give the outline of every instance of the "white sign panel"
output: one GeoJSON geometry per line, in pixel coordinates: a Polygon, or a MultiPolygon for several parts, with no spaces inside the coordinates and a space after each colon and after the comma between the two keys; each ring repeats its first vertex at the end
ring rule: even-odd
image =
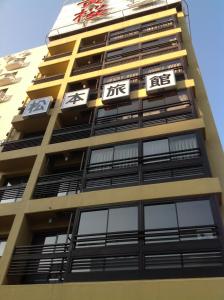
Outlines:
{"type": "Polygon", "coordinates": [[[61,107],[62,110],[69,108],[81,106],[86,105],[88,100],[90,89],[88,88],[86,89],[85,89],[69,92],[65,94],[61,107]]]}
{"type": "Polygon", "coordinates": [[[103,103],[109,102],[110,100],[114,100],[119,99],[128,98],[130,94],[130,80],[122,80],[124,81],[120,81],[112,83],[107,84],[103,86],[103,88],[102,99],[103,103]]]}
{"type": "Polygon", "coordinates": [[[164,89],[171,89],[176,86],[176,80],[174,70],[170,70],[168,71],[167,71],[156,73],[151,74],[146,76],[146,89],[148,93],[153,92],[164,89]]]}
{"type": "Polygon", "coordinates": [[[120,1],[116,0],[81,0],[77,2],[63,6],[61,11],[58,16],[52,29],[49,34],[49,37],[53,37],[62,34],[79,30],[83,28],[88,27],[107,22],[117,19],[122,19],[128,16],[138,13],[151,10],[156,8],[161,7],[175,3],[180,3],[182,0],[124,0],[120,1]]]}
{"type": "Polygon", "coordinates": [[[50,108],[52,97],[42,97],[44,98],[40,98],[32,100],[28,103],[22,115],[24,117],[31,117],[29,116],[44,114],[48,112],[50,108]]]}

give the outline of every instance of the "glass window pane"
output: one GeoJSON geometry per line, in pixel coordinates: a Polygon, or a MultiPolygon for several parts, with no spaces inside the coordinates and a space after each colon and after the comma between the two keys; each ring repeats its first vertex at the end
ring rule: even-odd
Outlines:
{"type": "Polygon", "coordinates": [[[197,201],[183,202],[177,203],[177,209],[179,226],[182,227],[194,226],[213,225],[214,221],[210,204],[210,200],[200,200],[202,201],[197,201]]]}
{"type": "Polygon", "coordinates": [[[91,234],[106,233],[107,223],[108,210],[100,210],[98,211],[82,212],[81,215],[78,232],[78,235],[86,235],[91,234]]]}
{"type": "Polygon", "coordinates": [[[145,229],[147,230],[167,228],[173,228],[177,227],[177,218],[176,213],[175,204],[160,204],[162,205],[157,205],[145,206],[144,211],[145,229]]]}
{"type": "Polygon", "coordinates": [[[136,207],[123,207],[125,208],[121,208],[109,209],[108,231],[109,232],[131,231],[137,230],[138,228],[138,208],[136,207]]]}
{"type": "Polygon", "coordinates": [[[62,244],[66,243],[67,238],[67,234],[59,234],[57,240],[57,244],[62,244]]]}
{"type": "Polygon", "coordinates": [[[139,106],[139,102],[137,101],[133,101],[131,102],[127,105],[123,105],[118,107],[118,114],[123,113],[134,111],[138,110],[139,106]]]}
{"type": "Polygon", "coordinates": [[[114,167],[126,167],[133,166],[137,164],[136,160],[132,160],[131,158],[137,158],[138,156],[138,144],[136,143],[132,143],[134,144],[130,144],[115,146],[114,155],[114,160],[119,160],[120,163],[114,163],[114,167]]]}
{"type": "Polygon", "coordinates": [[[90,165],[92,165],[92,167],[91,171],[97,171],[99,170],[111,168],[111,165],[109,164],[105,164],[106,162],[110,163],[113,159],[113,148],[107,148],[103,149],[93,150],[91,154],[90,165]]]}
{"type": "Polygon", "coordinates": [[[189,135],[184,135],[172,137],[169,138],[170,146],[170,150],[173,151],[179,151],[184,150],[193,149],[198,147],[197,140],[195,134],[187,134],[189,135]]]}
{"type": "Polygon", "coordinates": [[[167,153],[169,152],[169,148],[168,139],[161,139],[163,140],[159,140],[146,142],[143,144],[143,154],[144,156],[158,154],[163,153],[167,153]]]}
{"type": "Polygon", "coordinates": [[[6,244],[6,241],[0,241],[0,257],[3,255],[6,244]]]}
{"type": "Polygon", "coordinates": [[[44,244],[45,245],[51,245],[56,243],[56,237],[58,236],[54,235],[56,236],[49,236],[45,237],[44,244]]]}
{"type": "Polygon", "coordinates": [[[117,108],[110,109],[106,108],[100,108],[97,113],[97,118],[106,117],[112,116],[116,114],[117,114],[117,108]]]}

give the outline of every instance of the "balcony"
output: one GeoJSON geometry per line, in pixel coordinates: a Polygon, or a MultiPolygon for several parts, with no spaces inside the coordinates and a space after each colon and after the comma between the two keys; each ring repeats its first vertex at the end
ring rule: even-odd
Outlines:
{"type": "Polygon", "coordinates": [[[79,52],[83,52],[92,50],[98,48],[106,46],[107,40],[107,34],[101,34],[96,36],[85,38],[81,40],[81,44],[79,48],[79,52]]]}
{"type": "Polygon", "coordinates": [[[158,182],[174,181],[192,178],[208,177],[208,172],[207,168],[203,163],[202,157],[199,148],[182,151],[177,151],[170,153],[164,153],[160,155],[157,154],[153,155],[147,155],[143,157],[140,156],[131,158],[115,160],[113,162],[109,162],[92,164],[88,167],[86,179],[86,185],[85,190],[93,190],[103,188],[115,188],[121,186],[125,186],[143,184],[150,184],[158,182]]]}
{"type": "MultiPolygon", "coordinates": [[[[77,159],[77,154],[73,154],[76,159],[76,167],[79,171],[72,171],[59,172],[63,166],[62,161],[56,174],[42,175],[38,180],[33,197],[35,199],[50,197],[56,197],[105,188],[114,188],[118,187],[152,183],[197,178],[210,177],[209,165],[201,143],[194,133],[181,136],[165,138],[161,140],[138,142],[127,144],[107,146],[107,148],[97,149],[91,149],[90,158],[85,155],[90,152],[85,150],[79,155],[79,159],[77,159]],[[138,155],[139,149],[142,149],[144,155],[138,155]],[[85,161],[89,162],[85,167],[85,161]]],[[[68,159],[71,154],[68,153],[68,159]]]]}
{"type": "Polygon", "coordinates": [[[64,74],[55,74],[57,75],[45,76],[47,75],[42,76],[39,78],[34,79],[33,82],[34,85],[44,83],[53,81],[57,80],[62,79],[64,78],[64,74]]]}
{"type": "MultiPolygon", "coordinates": [[[[92,123],[93,121],[94,109],[89,109],[88,107],[80,109],[76,108],[77,109],[69,109],[62,112],[59,116],[58,121],[58,125],[62,128],[56,129],[54,130],[52,135],[51,142],[52,143],[58,143],[68,141],[77,140],[90,137],[91,133],[92,123]]],[[[96,94],[91,94],[95,97],[93,98],[96,99],[96,94]]],[[[77,90],[80,89],[78,86],[77,90]]],[[[94,90],[91,92],[94,93],[94,90]]],[[[91,99],[91,95],[90,93],[90,97],[91,99]]]]}
{"type": "Polygon", "coordinates": [[[187,74],[186,70],[187,66],[187,63],[185,59],[177,59],[179,60],[169,61],[165,63],[161,63],[154,65],[147,66],[142,68],[134,69],[130,69],[132,70],[122,72],[107,76],[101,77],[101,82],[98,93],[100,97],[102,93],[102,88],[104,84],[111,83],[127,79],[130,79],[130,85],[131,83],[130,90],[132,91],[140,89],[145,87],[145,76],[152,73],[165,71],[170,70],[174,70],[175,74],[176,80],[179,81],[187,79],[187,74]]]}
{"type": "Polygon", "coordinates": [[[34,136],[36,137],[26,138],[14,141],[6,141],[2,142],[0,146],[2,147],[2,152],[11,151],[26,148],[38,146],[40,145],[42,140],[43,136],[34,136]]]}
{"type": "Polygon", "coordinates": [[[72,72],[72,76],[90,72],[119,65],[128,63],[139,60],[172,52],[172,51],[176,51],[181,49],[181,45],[178,35],[169,37],[150,42],[139,44],[133,45],[129,47],[126,47],[112,51],[106,53],[105,58],[103,58],[103,54],[99,55],[89,56],[82,58],[78,58],[72,72]]]}
{"type": "Polygon", "coordinates": [[[4,74],[0,74],[0,86],[2,86],[12,84],[18,82],[18,80],[20,79],[16,78],[15,74],[11,73],[6,73],[4,74]]]}
{"type": "Polygon", "coordinates": [[[128,27],[124,29],[112,32],[109,33],[108,44],[112,44],[128,40],[134,38],[136,38],[144,36],[151,34],[156,33],[175,28],[177,24],[177,22],[176,18],[172,17],[168,17],[168,18],[161,19],[150,22],[132,26],[128,27]]]}
{"type": "Polygon", "coordinates": [[[91,135],[91,125],[85,124],[81,125],[78,125],[60,129],[55,129],[52,135],[51,142],[52,144],[57,143],[68,141],[77,140],[90,137],[91,135]]]}
{"type": "Polygon", "coordinates": [[[17,69],[22,68],[28,65],[28,63],[25,63],[25,57],[20,57],[22,58],[15,58],[8,61],[6,67],[7,70],[10,71],[17,69]]]}
{"type": "Polygon", "coordinates": [[[54,60],[55,59],[62,58],[68,56],[70,56],[72,53],[72,51],[67,51],[69,52],[65,52],[53,55],[45,56],[43,60],[46,61],[54,60]]]}
{"type": "Polygon", "coordinates": [[[156,99],[145,99],[141,101],[132,101],[128,104],[115,107],[99,108],[98,110],[92,135],[110,134],[108,133],[119,132],[134,129],[154,126],[192,119],[196,116],[194,109],[193,100],[189,100],[193,97],[185,91],[179,91],[176,96],[172,93],[156,99]]]}
{"type": "MultiPolygon", "coordinates": [[[[220,221],[218,202],[214,196],[203,198],[178,199],[154,203],[147,201],[140,201],[130,204],[115,206],[82,208],[70,213],[70,217],[64,211],[53,215],[55,224],[63,224],[69,227],[48,233],[43,227],[43,232],[37,234],[33,233],[32,243],[17,246],[14,251],[8,273],[9,284],[30,284],[93,281],[146,279],[214,277],[224,275],[224,255],[222,243],[223,230],[220,221]],[[67,225],[69,219],[74,221],[67,225]],[[187,217],[190,211],[191,218],[187,217]],[[165,217],[166,212],[170,212],[165,217]]],[[[37,217],[32,215],[27,217],[34,223],[38,222],[37,217]]],[[[46,224],[50,220],[48,216],[43,216],[46,224]]],[[[33,228],[29,223],[29,230],[33,228]]]]}
{"type": "Polygon", "coordinates": [[[6,203],[10,203],[17,202],[21,200],[26,186],[26,184],[15,184],[17,185],[7,186],[0,187],[0,202],[1,204],[6,203]]]}
{"type": "Polygon", "coordinates": [[[38,180],[33,197],[35,199],[45,198],[50,197],[58,197],[65,196],[73,194],[77,194],[80,193],[81,189],[82,171],[77,171],[75,172],[70,172],[60,173],[49,175],[41,176],[38,180]]]}
{"type": "Polygon", "coordinates": [[[154,41],[135,45],[129,47],[125,47],[121,49],[118,49],[113,51],[107,52],[106,57],[104,63],[104,67],[107,68],[127,63],[130,63],[134,61],[143,59],[168,53],[175,51],[181,50],[181,47],[180,42],[178,37],[174,36],[170,37],[169,37],[154,41]]]}
{"type": "Polygon", "coordinates": [[[88,51],[116,43],[125,41],[134,38],[136,38],[151,34],[156,33],[175,28],[176,26],[176,18],[172,17],[170,17],[150,22],[132,26],[116,31],[105,34],[98,35],[82,39],[81,44],[79,49],[79,53],[82,52],[88,51]]]}
{"type": "Polygon", "coordinates": [[[71,75],[73,76],[85,73],[96,71],[102,69],[102,65],[103,55],[101,54],[97,55],[95,55],[77,59],[76,61],[71,75]]]}

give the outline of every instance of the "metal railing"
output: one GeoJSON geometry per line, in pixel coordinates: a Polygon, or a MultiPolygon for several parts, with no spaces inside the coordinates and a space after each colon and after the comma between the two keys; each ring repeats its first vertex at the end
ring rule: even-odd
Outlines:
{"type": "Polygon", "coordinates": [[[141,231],[139,230],[108,232],[102,232],[97,234],[73,235],[70,243],[46,245],[39,245],[17,246],[14,251],[8,274],[9,278],[17,279],[17,283],[30,283],[65,282],[93,280],[108,280],[154,278],[169,278],[223,276],[224,272],[224,260],[223,251],[219,245],[219,240],[218,231],[216,226],[205,226],[162,228],[141,231]]]}
{"type": "Polygon", "coordinates": [[[77,194],[82,192],[104,188],[114,188],[119,186],[123,186],[143,184],[192,178],[197,178],[209,176],[209,171],[208,167],[204,161],[199,148],[191,149],[151,155],[131,157],[129,158],[97,163],[92,163],[87,166],[86,171],[67,172],[63,173],[46,175],[39,177],[38,181],[33,194],[33,199],[38,199],[52,197],[59,197],[73,194],[77,194]]]}
{"type": "Polygon", "coordinates": [[[166,41],[163,39],[146,48],[142,48],[138,50],[134,51],[127,52],[121,56],[123,56],[124,57],[119,59],[119,57],[114,56],[113,61],[111,57],[109,61],[107,58],[104,62],[100,61],[92,64],[88,64],[81,66],[76,65],[72,71],[72,75],[78,75],[83,73],[87,73],[102,69],[103,68],[109,68],[113,66],[119,65],[131,62],[136,60],[143,59],[155,56],[164,54],[171,51],[175,51],[180,49],[180,43],[177,38],[169,41],[166,37],[166,41]]]}
{"type": "Polygon", "coordinates": [[[157,23],[153,22],[146,24],[142,24],[140,25],[141,27],[137,29],[132,29],[131,27],[129,31],[128,29],[130,28],[125,28],[125,31],[121,33],[122,29],[116,33],[117,32],[111,32],[109,37],[108,42],[109,45],[115,43],[131,39],[132,38],[136,38],[150,34],[164,31],[170,29],[174,28],[176,27],[176,23],[174,19],[175,18],[169,18],[163,21],[162,19],[157,21],[157,23]]]}
{"type": "Polygon", "coordinates": [[[51,139],[51,143],[57,143],[74,140],[86,138],[90,137],[91,133],[91,125],[81,124],[83,125],[78,125],[66,128],[58,129],[53,131],[52,137],[51,139]]]}
{"type": "Polygon", "coordinates": [[[11,151],[25,148],[38,146],[41,144],[43,137],[44,136],[36,136],[38,137],[26,138],[22,139],[13,141],[3,141],[0,145],[2,148],[2,152],[11,151]]]}
{"type": "Polygon", "coordinates": [[[75,172],[69,172],[47,175],[46,175],[39,177],[37,184],[35,188],[33,198],[35,199],[51,197],[58,197],[65,196],[71,194],[79,194],[82,189],[82,182],[81,184],[83,172],[81,171],[77,171],[75,172]]]}
{"type": "Polygon", "coordinates": [[[176,122],[190,119],[195,117],[190,99],[185,101],[179,102],[170,104],[158,106],[153,108],[144,108],[140,110],[134,110],[129,112],[117,114],[112,116],[100,117],[96,119],[95,124],[93,131],[93,135],[108,134],[114,132],[119,132],[139,128],[143,127],[147,127],[176,122]]]}
{"type": "Polygon", "coordinates": [[[64,74],[57,74],[55,75],[50,76],[46,76],[38,78],[37,78],[33,80],[33,84],[38,84],[51,81],[56,80],[58,80],[64,78],[64,74]]]}
{"type": "Polygon", "coordinates": [[[21,200],[26,186],[26,184],[17,184],[19,185],[7,186],[0,187],[0,203],[10,203],[17,202],[21,200]]]}
{"type": "Polygon", "coordinates": [[[46,55],[43,59],[44,61],[48,61],[60,58],[67,56],[70,56],[72,53],[72,51],[68,51],[66,52],[65,52],[58,54],[47,56],[46,55]]]}

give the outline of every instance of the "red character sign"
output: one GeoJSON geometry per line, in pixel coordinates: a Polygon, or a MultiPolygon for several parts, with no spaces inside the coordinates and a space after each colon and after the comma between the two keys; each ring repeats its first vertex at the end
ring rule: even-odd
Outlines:
{"type": "Polygon", "coordinates": [[[81,12],[76,14],[75,15],[74,21],[78,23],[85,23],[90,20],[94,20],[95,19],[106,15],[107,13],[107,5],[105,4],[105,0],[81,0],[83,1],[77,4],[80,5],[81,5],[81,12]]]}

